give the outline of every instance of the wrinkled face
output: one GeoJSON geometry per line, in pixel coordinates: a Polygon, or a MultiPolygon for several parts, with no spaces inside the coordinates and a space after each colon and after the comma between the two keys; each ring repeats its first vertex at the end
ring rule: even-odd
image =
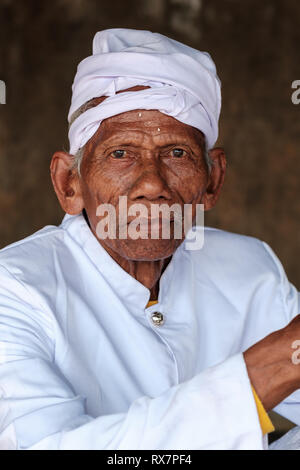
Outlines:
{"type": "MultiPolygon", "coordinates": [[[[156,110],[135,110],[111,117],[103,121],[97,132],[87,143],[81,167],[81,174],[78,178],[82,200],[82,204],[86,211],[92,231],[97,237],[97,224],[106,214],[97,217],[98,205],[110,203],[116,209],[117,227],[119,220],[119,196],[126,196],[128,211],[135,204],[142,204],[147,210],[148,216],[151,220],[151,205],[166,204],[170,206],[177,203],[183,208],[183,204],[191,204],[194,217],[197,204],[203,203],[209,206],[208,188],[210,183],[209,171],[203,153],[203,135],[200,131],[156,110]]],[[[129,235],[126,239],[120,239],[118,229],[116,239],[108,238],[99,240],[103,246],[126,259],[137,260],[150,260],[163,259],[172,255],[183,239],[174,239],[174,221],[170,222],[170,239],[162,238],[163,217],[151,222],[159,226],[159,239],[151,239],[151,227],[145,217],[139,227],[142,232],[148,234],[147,238],[132,239],[129,235]]],[[[129,216],[127,221],[128,225],[133,219],[129,216]]]]}

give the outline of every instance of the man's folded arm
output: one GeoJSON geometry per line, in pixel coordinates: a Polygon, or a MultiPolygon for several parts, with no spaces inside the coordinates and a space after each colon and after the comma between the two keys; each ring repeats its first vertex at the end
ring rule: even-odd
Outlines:
{"type": "Polygon", "coordinates": [[[173,387],[157,398],[141,397],[133,402],[127,413],[107,415],[94,418],[86,414],[84,398],[76,395],[68,384],[51,363],[41,359],[22,359],[0,365],[1,399],[1,422],[0,447],[16,449],[258,449],[262,448],[262,434],[250,385],[242,355],[239,354],[212,368],[207,369],[189,381],[173,387]]]}
{"type": "Polygon", "coordinates": [[[33,299],[27,288],[1,268],[0,301],[0,447],[6,449],[193,449],[233,449],[262,447],[262,434],[247,371],[242,354],[235,355],[214,367],[207,369],[187,382],[174,386],[157,398],[143,396],[133,402],[126,413],[108,415],[96,417],[89,416],[86,410],[85,397],[78,395],[54,362],[55,346],[55,333],[51,313],[40,309],[38,297],[33,299]]]}

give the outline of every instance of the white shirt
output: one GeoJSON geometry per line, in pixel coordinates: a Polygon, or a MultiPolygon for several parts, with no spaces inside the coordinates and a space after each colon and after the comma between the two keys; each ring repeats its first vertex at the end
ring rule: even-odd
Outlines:
{"type": "MultiPolygon", "coordinates": [[[[242,351],[274,330],[284,327],[299,311],[299,293],[288,281],[280,263],[268,246],[257,239],[210,228],[205,229],[204,247],[198,251],[187,251],[184,243],[178,248],[160,280],[158,304],[146,309],[150,291],[123,270],[101,246],[81,216],[66,216],[59,227],[48,226],[29,237],[0,250],[0,444],[3,449],[259,449],[265,447],[242,351]],[[163,313],[165,323],[156,327],[151,318],[153,312],[163,313]]],[[[298,390],[275,410],[300,425],[300,395],[298,390]]]]}

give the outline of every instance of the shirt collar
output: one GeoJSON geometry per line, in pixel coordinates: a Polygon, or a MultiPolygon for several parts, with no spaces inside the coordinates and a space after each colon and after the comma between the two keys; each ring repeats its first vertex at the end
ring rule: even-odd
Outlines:
{"type": "MultiPolygon", "coordinates": [[[[91,230],[82,214],[74,216],[66,214],[62,222],[61,226],[82,248],[90,260],[99,272],[106,280],[130,311],[140,314],[143,312],[150,298],[150,290],[125,271],[108,253],[99,242],[91,230]]],[[[159,291],[158,304],[166,303],[170,286],[174,271],[174,265],[178,256],[177,249],[171,260],[161,277],[159,291]]]]}

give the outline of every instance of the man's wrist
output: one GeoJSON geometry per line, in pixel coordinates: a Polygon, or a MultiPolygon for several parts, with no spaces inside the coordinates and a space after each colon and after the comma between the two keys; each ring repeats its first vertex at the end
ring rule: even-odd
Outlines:
{"type": "Polygon", "coordinates": [[[276,406],[283,400],[297,389],[299,385],[299,371],[294,370],[296,366],[290,361],[286,360],[265,365],[249,365],[248,360],[247,351],[244,356],[248,374],[250,381],[262,403],[263,406],[267,412],[276,406]]]}

